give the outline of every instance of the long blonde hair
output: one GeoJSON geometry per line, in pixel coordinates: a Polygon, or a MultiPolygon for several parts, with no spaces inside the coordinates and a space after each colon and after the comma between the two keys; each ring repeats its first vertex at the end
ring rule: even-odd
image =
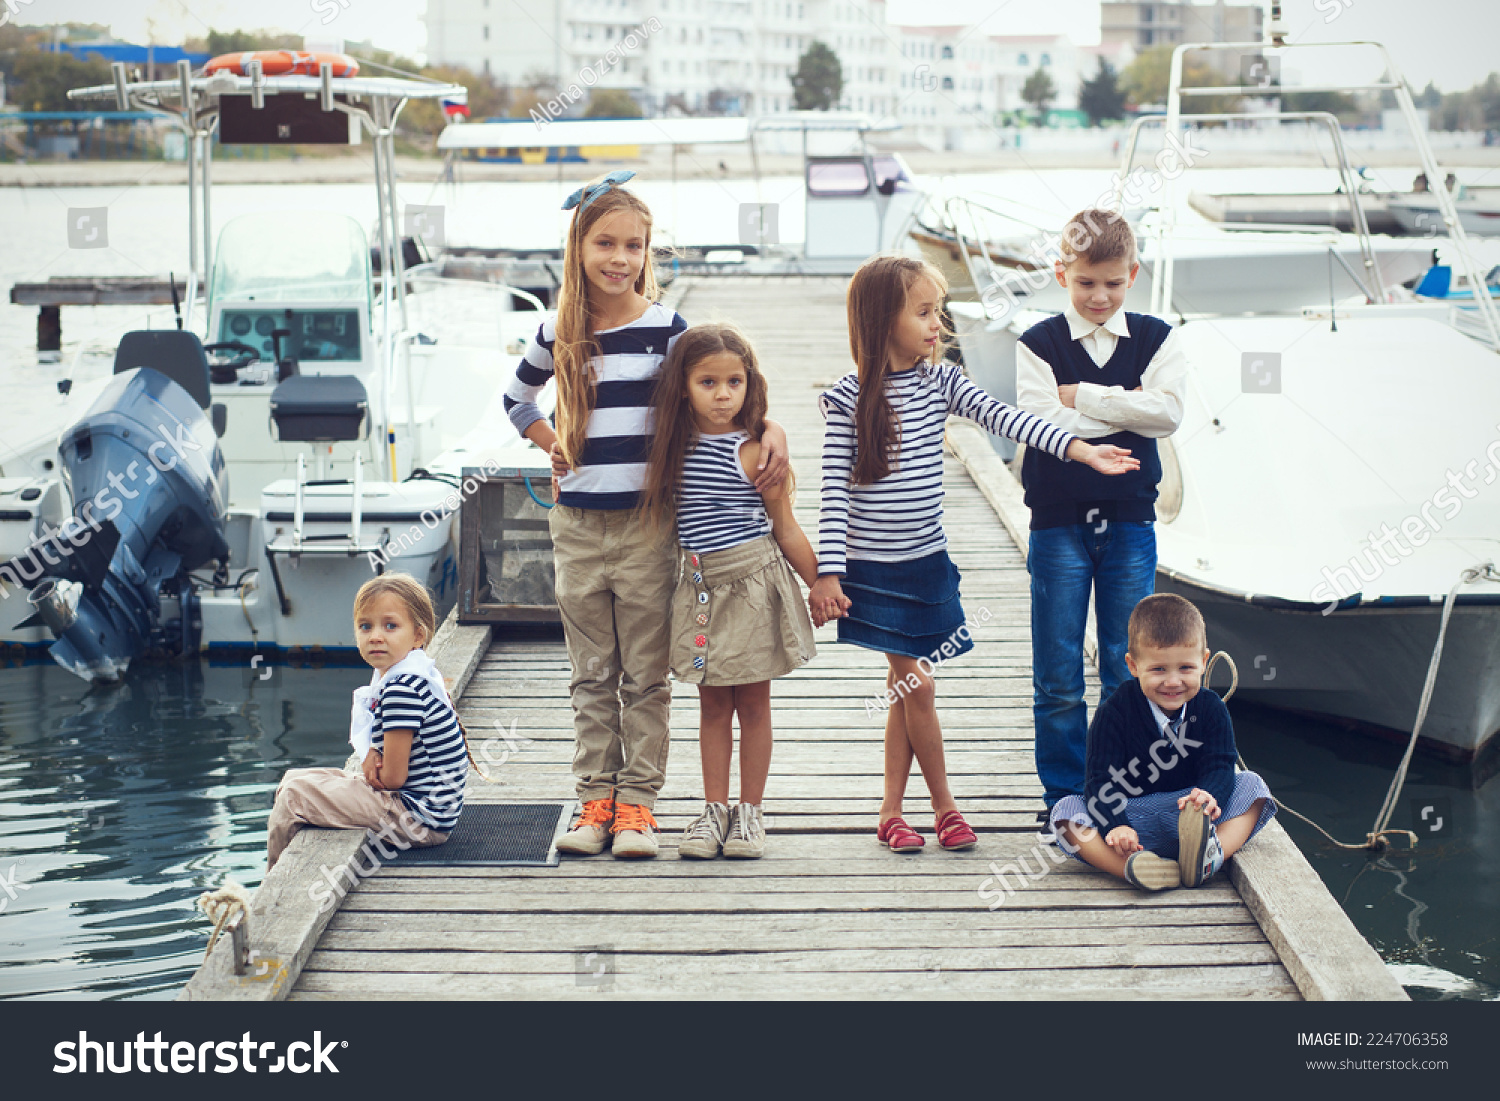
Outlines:
{"type": "MultiPolygon", "coordinates": [[[[869,485],[887,476],[894,466],[900,445],[900,426],[886,391],[893,333],[913,286],[923,277],[930,279],[944,297],[948,288],[941,271],[923,260],[897,255],[877,255],[861,266],[850,280],[847,297],[847,317],[851,355],[857,365],[859,389],[856,413],[856,459],[853,474],[854,485],[869,485]]],[[[930,362],[939,362],[944,353],[946,332],[941,331],[930,362]]]]}
{"type": "Polygon", "coordinates": [[[747,432],[753,439],[760,440],[764,432],[768,403],[768,386],[750,341],[736,326],[728,323],[706,323],[689,328],[677,338],[659,373],[654,392],[654,436],[640,505],[651,527],[661,530],[675,514],[686,453],[699,437],[688,394],[688,378],[694,366],[709,357],[726,352],[738,357],[746,372],[746,390],[743,404],[735,419],[735,426],[747,432]]]}
{"type": "Polygon", "coordinates": [[[594,407],[596,385],[590,362],[601,353],[595,335],[595,319],[589,305],[588,283],[583,264],[584,242],[599,219],[622,210],[632,210],[642,221],[645,231],[645,261],[632,289],[654,303],[660,294],[652,260],[651,241],[652,219],[648,207],[639,197],[619,186],[611,186],[575,212],[569,227],[563,261],[564,271],[558,302],[553,358],[557,392],[557,430],[566,458],[577,468],[584,450],[588,422],[594,407]]]}

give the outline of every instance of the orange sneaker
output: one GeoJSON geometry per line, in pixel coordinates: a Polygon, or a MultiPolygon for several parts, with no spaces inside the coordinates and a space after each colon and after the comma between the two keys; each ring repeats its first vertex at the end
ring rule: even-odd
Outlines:
{"type": "Polygon", "coordinates": [[[561,852],[583,855],[594,855],[602,852],[608,842],[611,824],[616,819],[616,804],[612,797],[584,802],[582,811],[570,830],[557,840],[556,847],[561,852]]]}
{"type": "Polygon", "coordinates": [[[659,847],[656,835],[659,827],[649,809],[640,805],[617,803],[613,822],[610,832],[614,834],[612,850],[616,857],[628,858],[655,857],[659,847]]]}

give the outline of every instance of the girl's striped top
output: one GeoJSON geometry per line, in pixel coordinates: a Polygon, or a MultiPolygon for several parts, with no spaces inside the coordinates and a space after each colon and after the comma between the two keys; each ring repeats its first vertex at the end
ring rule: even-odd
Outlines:
{"type": "Polygon", "coordinates": [[[372,747],[382,753],[385,730],[414,730],[406,781],[397,793],[415,817],[433,829],[449,833],[457,823],[463,804],[469,767],[465,743],[454,711],[434,694],[424,677],[414,674],[399,674],[383,682],[373,716],[372,747]]]}
{"type": "Polygon", "coordinates": [[[820,396],[820,406],[825,418],[819,538],[819,575],[845,573],[847,559],[888,562],[908,561],[946,548],[946,539],[941,525],[943,493],[942,477],[944,424],[949,413],[974,420],[990,431],[1065,460],[1065,452],[1076,436],[1030,414],[995,400],[962,374],[960,367],[946,362],[935,366],[928,364],[887,375],[888,394],[899,421],[899,452],[890,474],[872,485],[853,486],[852,479],[857,446],[855,414],[859,389],[857,373],[848,374],[820,396]]]}
{"type": "Polygon", "coordinates": [[[739,457],[740,447],[751,438],[747,432],[741,430],[717,435],[701,435],[685,457],[677,513],[679,542],[688,550],[703,554],[736,546],[771,533],[772,527],[761,497],[745,474],[739,457]]]}
{"type": "MultiPolygon", "coordinates": [[[[559,479],[559,504],[580,508],[619,510],[635,508],[644,483],[653,430],[651,402],[655,381],[669,348],[688,325],[678,314],[659,303],[652,303],[641,317],[621,327],[595,332],[601,354],[592,361],[596,386],[594,406],[586,430],[586,445],[576,468],[559,479]]],[[[556,318],[545,319],[534,342],[529,346],[504,394],[503,406],[519,433],[544,416],[536,403],[541,391],[554,372],[553,351],[556,335],[556,318]]]]}

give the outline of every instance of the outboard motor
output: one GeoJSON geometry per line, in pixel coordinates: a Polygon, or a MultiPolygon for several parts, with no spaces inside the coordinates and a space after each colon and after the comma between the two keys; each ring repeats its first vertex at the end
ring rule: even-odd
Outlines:
{"type": "Polygon", "coordinates": [[[73,513],[59,531],[35,541],[26,553],[0,566],[0,570],[27,583],[36,613],[21,626],[47,625],[57,639],[49,651],[59,664],[85,679],[116,680],[138,653],[165,640],[159,618],[160,593],[177,593],[183,610],[183,649],[188,651],[193,589],[187,572],[213,561],[227,562],[229,549],[224,535],[229,482],[213,425],[198,401],[177,383],[150,367],[119,372],[84,417],[64,433],[59,451],[63,476],[72,491],[73,513]]]}

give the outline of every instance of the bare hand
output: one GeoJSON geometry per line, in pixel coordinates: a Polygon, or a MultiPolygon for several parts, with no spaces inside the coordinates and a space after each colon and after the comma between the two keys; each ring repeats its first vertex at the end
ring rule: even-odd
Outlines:
{"type": "Polygon", "coordinates": [[[782,483],[789,469],[789,448],[786,433],[778,424],[768,421],[762,436],[757,476],[754,483],[757,492],[763,492],[782,483]]]}
{"type": "Polygon", "coordinates": [[[1132,828],[1124,825],[1113,828],[1104,840],[1120,856],[1125,857],[1143,848],[1139,842],[1138,833],[1132,828]]]}
{"type": "Polygon", "coordinates": [[[554,478],[559,478],[573,469],[566,458],[560,441],[555,441],[552,446],[549,453],[554,478]]]}
{"type": "Polygon", "coordinates": [[[1058,391],[1059,399],[1062,405],[1068,408],[1076,408],[1076,395],[1079,388],[1078,384],[1058,386],[1058,391]]]}
{"type": "Polygon", "coordinates": [[[1118,475],[1139,469],[1140,461],[1132,457],[1130,451],[1113,445],[1090,445],[1090,452],[1083,460],[1092,468],[1106,475],[1118,475]]]}
{"type": "Polygon", "coordinates": [[[1179,797],[1178,802],[1179,811],[1190,802],[1200,807],[1211,820],[1215,820],[1221,815],[1222,811],[1216,800],[1210,793],[1195,787],[1185,796],[1179,797]]]}
{"type": "Polygon", "coordinates": [[[846,614],[852,603],[843,593],[839,579],[836,575],[825,575],[819,577],[809,593],[809,608],[815,626],[820,627],[831,620],[841,618],[846,614]]]}
{"type": "Polygon", "coordinates": [[[376,790],[386,790],[379,776],[380,767],[383,762],[382,753],[372,749],[367,754],[362,765],[363,774],[367,782],[376,790]]]}

